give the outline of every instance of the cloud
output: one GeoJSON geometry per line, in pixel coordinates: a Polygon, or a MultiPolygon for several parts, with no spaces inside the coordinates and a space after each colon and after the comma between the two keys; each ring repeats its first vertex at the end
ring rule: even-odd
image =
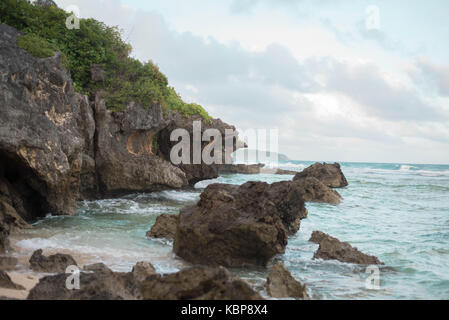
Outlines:
{"type": "Polygon", "coordinates": [[[440,65],[433,63],[427,59],[419,59],[414,63],[415,70],[411,71],[410,74],[416,83],[420,85],[428,85],[432,86],[437,89],[438,93],[444,96],[449,97],[449,66],[440,65]]]}

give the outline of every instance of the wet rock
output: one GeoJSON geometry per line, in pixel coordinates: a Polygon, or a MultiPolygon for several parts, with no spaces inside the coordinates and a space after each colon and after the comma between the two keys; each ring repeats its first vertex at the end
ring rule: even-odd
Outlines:
{"type": "Polygon", "coordinates": [[[25,290],[25,288],[24,287],[13,282],[9,276],[5,271],[0,270],[0,288],[3,288],[17,290],[25,290]]]}
{"type": "Polygon", "coordinates": [[[344,187],[348,185],[348,183],[342,171],[341,172],[340,164],[336,163],[332,164],[323,163],[315,163],[302,171],[296,174],[293,180],[309,177],[313,177],[317,179],[327,186],[333,188],[339,188],[344,187]]]}
{"type": "Polygon", "coordinates": [[[287,170],[281,169],[277,169],[275,173],[275,174],[282,175],[295,175],[299,172],[297,171],[287,170]]]}
{"type": "Polygon", "coordinates": [[[146,234],[147,237],[173,239],[175,235],[178,223],[179,216],[171,214],[162,214],[156,218],[156,222],[152,227],[146,234]]]}
{"type": "Polygon", "coordinates": [[[34,252],[29,261],[31,269],[37,272],[54,273],[65,273],[68,266],[77,266],[76,261],[70,255],[64,254],[57,254],[51,255],[47,257],[42,254],[42,248],[34,252]]]}
{"type": "Polygon", "coordinates": [[[299,229],[300,219],[305,218],[307,214],[301,194],[291,182],[282,182],[271,185],[263,182],[249,182],[240,186],[221,184],[213,184],[208,186],[201,195],[197,205],[187,207],[181,210],[176,234],[173,249],[176,254],[189,262],[215,266],[219,265],[236,267],[248,265],[265,265],[277,254],[284,252],[289,233],[293,233],[299,229]]]}
{"type": "Polygon", "coordinates": [[[84,266],[83,269],[84,271],[99,272],[105,272],[109,273],[113,272],[112,270],[103,263],[94,263],[96,264],[92,264],[84,266]]]}
{"type": "Polygon", "coordinates": [[[225,164],[221,166],[219,166],[219,174],[259,174],[264,166],[264,164],[255,164],[251,165],[241,164],[225,164]]]}
{"type": "Polygon", "coordinates": [[[173,274],[161,275],[153,275],[146,279],[142,284],[142,295],[143,299],[152,300],[257,300],[262,299],[246,282],[233,275],[223,267],[213,268],[194,267],[186,269],[173,274]]]}
{"type": "Polygon", "coordinates": [[[301,178],[294,179],[295,186],[300,189],[303,196],[303,199],[307,202],[319,202],[333,204],[335,205],[340,203],[342,198],[339,193],[333,190],[325,185],[317,179],[312,177],[305,177],[301,178]]]}
{"type": "Polygon", "coordinates": [[[348,242],[342,242],[336,238],[332,237],[329,235],[319,231],[314,231],[311,236],[310,241],[319,244],[319,248],[315,253],[313,259],[334,260],[338,260],[342,262],[358,264],[369,265],[383,265],[377,257],[365,254],[361,252],[356,248],[351,246],[348,242]]]}
{"type": "Polygon", "coordinates": [[[18,259],[14,257],[6,256],[0,256],[0,270],[7,271],[13,270],[16,266],[18,262],[18,259]]]}
{"type": "Polygon", "coordinates": [[[287,298],[289,297],[301,299],[309,299],[307,292],[306,286],[297,281],[285,267],[282,262],[278,262],[272,269],[270,273],[267,278],[266,287],[268,295],[275,298],[287,298]]]}
{"type": "Polygon", "coordinates": [[[142,261],[137,263],[136,264],[132,269],[132,273],[137,281],[141,281],[145,280],[148,276],[156,274],[156,271],[153,265],[149,262],[142,261]]]}

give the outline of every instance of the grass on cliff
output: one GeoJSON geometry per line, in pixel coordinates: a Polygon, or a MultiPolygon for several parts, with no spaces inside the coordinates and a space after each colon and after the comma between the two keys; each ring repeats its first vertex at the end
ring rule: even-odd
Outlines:
{"type": "Polygon", "coordinates": [[[176,111],[187,117],[196,114],[201,115],[206,121],[210,122],[211,118],[204,108],[197,104],[184,102],[174,88],[169,86],[167,77],[161,72],[156,64],[150,61],[144,63],[129,56],[132,50],[131,46],[122,40],[120,32],[116,27],[110,27],[94,19],[80,19],[80,29],[68,29],[65,21],[72,15],[54,6],[43,7],[34,5],[29,0],[0,0],[0,22],[16,28],[25,34],[18,38],[18,45],[37,57],[47,57],[52,55],[55,50],[61,51],[74,82],[75,90],[84,94],[91,95],[99,89],[104,89],[106,93],[106,104],[109,109],[117,111],[123,110],[129,102],[133,101],[147,107],[155,103],[160,103],[164,109],[176,111]],[[91,82],[90,67],[95,64],[100,65],[105,71],[105,81],[100,83],[91,82]]]}

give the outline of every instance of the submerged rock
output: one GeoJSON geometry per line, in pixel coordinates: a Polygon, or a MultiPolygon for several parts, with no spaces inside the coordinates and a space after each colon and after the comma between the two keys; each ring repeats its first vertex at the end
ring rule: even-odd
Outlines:
{"type": "Polygon", "coordinates": [[[313,177],[317,179],[327,186],[333,188],[339,188],[344,187],[348,185],[348,183],[342,171],[341,172],[340,164],[336,163],[332,164],[323,163],[315,163],[302,171],[296,174],[293,180],[297,180],[302,178],[313,177]]]}
{"type": "Polygon", "coordinates": [[[312,177],[303,177],[293,180],[296,187],[300,189],[303,196],[304,201],[309,202],[319,202],[333,204],[339,204],[342,198],[339,193],[333,190],[325,185],[317,179],[312,177]]]}
{"type": "Polygon", "coordinates": [[[314,259],[333,260],[338,260],[342,262],[358,264],[369,265],[383,265],[377,257],[368,255],[361,252],[356,248],[351,246],[348,242],[342,242],[336,238],[332,237],[329,235],[319,231],[314,231],[311,236],[310,241],[319,244],[319,248],[315,253],[313,257],[314,259]]]}
{"type": "Polygon", "coordinates": [[[178,223],[179,217],[178,215],[168,214],[162,214],[157,217],[155,223],[152,227],[146,234],[147,237],[173,239],[175,235],[178,223]]]}
{"type": "Polygon", "coordinates": [[[143,299],[152,300],[257,300],[262,299],[245,281],[233,275],[223,267],[213,268],[194,267],[186,269],[173,274],[149,276],[142,284],[142,295],[143,299]]]}
{"type": "Polygon", "coordinates": [[[283,263],[279,262],[272,268],[270,273],[267,278],[266,287],[267,292],[271,297],[278,298],[287,298],[289,297],[301,299],[309,299],[307,292],[306,286],[297,281],[285,267],[283,263]]]}
{"type": "Polygon", "coordinates": [[[65,273],[68,266],[77,266],[77,264],[73,257],[67,254],[57,254],[51,255],[47,257],[42,254],[42,248],[34,252],[29,261],[31,269],[37,272],[54,273],[65,273]]]}
{"type": "Polygon", "coordinates": [[[25,290],[25,288],[24,287],[13,282],[9,276],[5,271],[0,270],[0,288],[3,288],[17,290],[25,290]]]}
{"type": "Polygon", "coordinates": [[[287,244],[288,235],[298,231],[301,218],[306,218],[307,214],[301,194],[291,182],[281,182],[270,185],[263,182],[248,182],[240,186],[221,184],[213,184],[208,186],[201,195],[197,205],[185,207],[180,213],[178,227],[175,238],[173,249],[176,254],[189,262],[215,266],[219,265],[235,267],[249,265],[266,265],[276,254],[283,253],[287,244]]]}

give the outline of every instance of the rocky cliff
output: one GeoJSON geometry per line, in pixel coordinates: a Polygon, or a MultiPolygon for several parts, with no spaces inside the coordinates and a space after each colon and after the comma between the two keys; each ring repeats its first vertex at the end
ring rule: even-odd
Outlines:
{"type": "MultiPolygon", "coordinates": [[[[6,247],[7,236],[13,224],[19,227],[48,213],[57,214],[72,214],[76,212],[77,200],[116,196],[127,193],[159,190],[169,188],[180,188],[204,179],[215,178],[218,174],[217,167],[203,164],[174,166],[169,160],[169,153],[174,142],[170,142],[170,132],[176,128],[184,128],[191,133],[194,120],[202,120],[200,116],[187,118],[173,111],[165,115],[159,103],[146,107],[131,102],[122,112],[113,112],[107,109],[101,91],[91,98],[75,92],[70,74],[63,66],[59,52],[48,58],[36,58],[16,45],[20,32],[2,23],[0,29],[0,250],[6,247]]],[[[221,132],[232,127],[215,118],[210,122],[203,121],[202,130],[215,127],[221,132]]]]}

